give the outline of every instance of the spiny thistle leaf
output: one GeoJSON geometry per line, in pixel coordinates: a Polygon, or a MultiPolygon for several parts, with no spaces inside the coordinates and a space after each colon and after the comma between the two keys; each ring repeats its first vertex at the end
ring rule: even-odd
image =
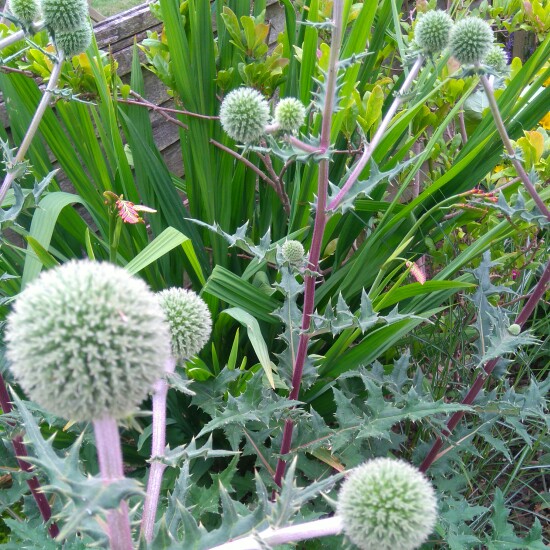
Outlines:
{"type": "MultiPolygon", "coordinates": [[[[362,196],[368,196],[380,183],[394,179],[416,161],[418,157],[415,156],[401,163],[397,163],[396,166],[382,173],[373,158],[370,164],[371,167],[369,177],[365,180],[359,180],[355,181],[338,206],[337,211],[344,213],[354,208],[354,203],[356,199],[362,196]]],[[[332,202],[341,190],[341,188],[329,182],[329,196],[328,203],[332,202]]],[[[343,179],[344,185],[347,178],[343,179]]],[[[347,176],[351,173],[350,169],[347,176]]]]}
{"type": "Polygon", "coordinates": [[[199,458],[207,459],[208,458],[232,456],[240,453],[226,450],[217,450],[213,449],[213,445],[212,434],[205,444],[198,448],[194,436],[189,444],[179,446],[171,450],[168,447],[163,457],[155,459],[171,467],[177,467],[183,462],[187,462],[194,459],[199,458]]]}

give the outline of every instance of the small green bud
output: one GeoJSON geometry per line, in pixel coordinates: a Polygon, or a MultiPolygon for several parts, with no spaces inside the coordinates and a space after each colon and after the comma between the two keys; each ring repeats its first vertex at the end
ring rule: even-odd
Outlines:
{"type": "Polygon", "coordinates": [[[505,73],[508,69],[508,60],[506,52],[502,48],[495,46],[493,46],[486,56],[484,62],[484,64],[494,69],[498,73],[505,73]]]}
{"type": "Polygon", "coordinates": [[[275,109],[275,122],[280,126],[282,130],[293,133],[297,132],[304,121],[305,115],[305,108],[301,102],[297,99],[288,97],[290,98],[285,98],[280,101],[275,109]]]}
{"type": "Polygon", "coordinates": [[[517,324],[513,324],[508,327],[508,331],[511,335],[516,336],[517,336],[520,334],[521,330],[521,326],[517,324]]]}
{"type": "Polygon", "coordinates": [[[12,14],[24,24],[29,25],[39,17],[39,8],[37,0],[9,0],[9,8],[12,14]]]}
{"type": "Polygon", "coordinates": [[[380,458],[367,462],[352,471],[345,481],[339,493],[337,511],[342,519],[344,533],[362,550],[413,550],[419,547],[428,537],[434,528],[437,517],[437,503],[434,489],[430,483],[418,469],[403,461],[386,458],[380,458]]]}
{"type": "Polygon", "coordinates": [[[439,10],[434,10],[427,12],[419,17],[414,33],[414,38],[416,43],[425,53],[430,54],[438,53],[447,47],[451,30],[453,26],[453,22],[451,18],[445,11],[439,10]]]}
{"type": "Polygon", "coordinates": [[[66,58],[71,58],[74,56],[84,52],[88,48],[92,41],[92,28],[87,22],[84,27],[70,31],[62,31],[55,33],[55,43],[58,50],[63,51],[66,58]]]}
{"type": "Polygon", "coordinates": [[[283,259],[293,265],[297,265],[303,262],[305,251],[303,246],[301,242],[294,240],[287,240],[281,247],[281,252],[283,259]]]}
{"type": "Polygon", "coordinates": [[[455,24],[450,37],[450,48],[453,56],[463,65],[474,64],[482,62],[491,50],[494,40],[494,34],[489,24],[485,21],[477,17],[468,17],[461,20],[455,24]]]}
{"type": "Polygon", "coordinates": [[[236,141],[247,144],[256,141],[264,132],[265,128],[269,122],[269,107],[267,102],[261,94],[252,88],[239,88],[229,93],[225,98],[222,103],[220,111],[220,120],[223,128],[228,135],[236,141]]]}
{"type": "Polygon", "coordinates": [[[164,314],[156,298],[144,281],[130,275],[125,269],[109,264],[84,260],[70,262],[43,273],[19,295],[7,320],[6,336],[8,364],[16,380],[29,397],[43,408],[63,417],[78,421],[89,421],[108,417],[118,419],[127,416],[142,402],[156,380],[162,376],[165,363],[170,356],[170,337],[164,314]]]}
{"type": "Polygon", "coordinates": [[[46,25],[56,33],[71,31],[75,29],[82,28],[88,20],[88,5],[86,0],[42,0],[42,12],[46,25]]]}
{"type": "Polygon", "coordinates": [[[210,338],[212,324],[210,312],[205,302],[194,292],[178,288],[171,288],[158,293],[159,302],[165,314],[170,328],[172,340],[172,354],[178,361],[185,361],[196,355],[204,346],[210,338]]]}

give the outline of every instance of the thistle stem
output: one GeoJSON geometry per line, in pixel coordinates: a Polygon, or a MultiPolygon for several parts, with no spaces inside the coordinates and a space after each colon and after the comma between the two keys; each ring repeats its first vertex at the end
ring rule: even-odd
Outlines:
{"type": "MultiPolygon", "coordinates": [[[[40,482],[36,476],[26,480],[32,495],[38,507],[44,522],[50,521],[52,514],[50,505],[45,495],[41,490],[40,482]]],[[[31,473],[33,468],[24,458],[28,456],[27,450],[22,437],[17,434],[12,440],[12,444],[18,465],[23,472],[31,473]]],[[[8,391],[3,377],[0,373],[0,406],[4,414],[10,413],[13,409],[8,391]]],[[[59,529],[55,523],[51,523],[48,528],[50,536],[55,539],[59,534],[59,529]]]]}
{"type": "MultiPolygon", "coordinates": [[[[168,382],[163,378],[156,382],[152,399],[153,416],[152,427],[152,441],[151,462],[146,495],[141,525],[141,533],[147,542],[151,542],[153,538],[155,521],[164,470],[167,466],[158,460],[164,456],[166,444],[166,407],[168,388],[168,382]]],[[[171,357],[165,369],[165,373],[172,373],[175,369],[175,359],[171,357]]]]}
{"type": "Polygon", "coordinates": [[[336,516],[328,518],[309,522],[277,529],[268,528],[254,536],[249,536],[211,548],[211,550],[261,550],[267,546],[271,547],[287,543],[340,534],[342,530],[342,522],[340,516],[336,516]]]}
{"type": "Polygon", "coordinates": [[[381,140],[395,114],[400,106],[405,100],[404,95],[409,89],[417,76],[423,64],[424,58],[419,56],[412,67],[400,90],[383,119],[372,140],[365,148],[362,155],[343,186],[330,203],[328,207],[329,211],[335,210],[341,203],[368,163],[381,140]]]}
{"type": "Polygon", "coordinates": [[[515,151],[507,132],[494,94],[494,90],[488,78],[484,74],[480,74],[480,79],[485,91],[492,114],[498,131],[505,148],[522,182],[542,214],[550,221],[550,211],[536,190],[522,164],[515,156],[515,151]]]}
{"type": "MultiPolygon", "coordinates": [[[[56,87],[60,77],[63,61],[63,54],[59,53],[57,62],[54,66],[51,74],[50,79],[24,138],[20,146],[15,159],[16,164],[22,162],[34,138],[44,114],[50,102],[52,94],[56,87]]],[[[0,189],[0,205],[1,207],[7,193],[16,177],[16,169],[7,172],[4,180],[0,189]]]]}
{"type": "MultiPolygon", "coordinates": [[[[20,30],[6,37],[0,41],[0,50],[4,49],[14,43],[24,39],[26,34],[25,30],[20,30]]],[[[32,25],[31,30],[33,34],[38,32],[42,30],[45,25],[43,20],[32,25]]]]}
{"type": "MultiPolygon", "coordinates": [[[[124,478],[122,454],[117,424],[114,418],[107,417],[100,420],[95,419],[93,423],[101,477],[106,486],[111,482],[124,478]]],[[[107,511],[108,534],[111,550],[132,550],[133,548],[127,502],[121,501],[118,509],[107,511]]]]}
{"type": "MultiPolygon", "coordinates": [[[[544,294],[547,286],[550,281],[550,261],[546,266],[545,270],[525,305],[516,319],[516,323],[522,327],[531,315],[544,294]]],[[[452,415],[443,431],[441,436],[437,437],[421,465],[420,470],[425,473],[436,459],[443,445],[443,437],[450,437],[452,433],[464,415],[466,411],[458,411],[452,415]]],[[[498,357],[487,362],[483,370],[478,376],[463,399],[462,404],[467,405],[471,405],[474,401],[492,372],[498,363],[498,357]]]]}
{"type": "MultiPolygon", "coordinates": [[[[319,162],[318,189],[318,196],[313,235],[309,255],[309,264],[310,274],[304,277],[304,301],[300,334],[297,353],[293,366],[292,389],[289,397],[292,401],[298,399],[310,335],[308,333],[314,306],[316,275],[319,269],[319,263],[322,241],[327,221],[327,215],[326,208],[329,178],[329,160],[325,158],[319,162]]],[[[322,119],[320,142],[320,151],[323,155],[330,148],[330,133],[336,93],[336,84],[343,23],[343,0],[335,0],[333,6],[334,25],[327,77],[326,95],[322,119]]],[[[284,427],[280,455],[288,454],[292,442],[293,424],[292,420],[286,420],[284,427]]],[[[276,469],[274,479],[275,484],[280,487],[286,466],[284,458],[279,458],[276,469]]]]}

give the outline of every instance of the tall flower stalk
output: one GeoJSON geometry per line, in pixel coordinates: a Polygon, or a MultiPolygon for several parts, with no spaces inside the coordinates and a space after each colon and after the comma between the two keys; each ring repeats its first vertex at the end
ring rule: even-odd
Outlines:
{"type": "MultiPolygon", "coordinates": [[[[61,73],[64,57],[63,53],[59,52],[58,57],[55,63],[47,86],[23,140],[19,148],[14,160],[15,165],[22,163],[29,148],[38,130],[38,128],[45,112],[50,103],[54,91],[58,83],[61,73]]],[[[15,166],[12,169],[7,171],[5,178],[0,188],[0,206],[2,205],[7,193],[17,176],[17,167],[15,166]]]]}
{"type": "MultiPolygon", "coordinates": [[[[309,256],[309,274],[305,276],[304,285],[304,301],[300,335],[297,352],[293,367],[292,386],[289,398],[293,400],[298,399],[309,340],[309,329],[314,307],[315,287],[319,265],[322,241],[327,221],[327,203],[329,176],[329,158],[323,158],[319,164],[317,199],[317,207],[314,228],[309,256]]],[[[332,118],[336,96],[336,87],[338,71],[338,64],[343,25],[343,0],[335,0],[333,6],[333,28],[332,43],[327,74],[326,89],[326,95],[322,119],[319,153],[325,156],[330,146],[330,137],[332,118]]],[[[286,455],[290,450],[294,425],[292,420],[287,419],[284,426],[280,455],[286,455]]],[[[280,487],[286,465],[284,458],[279,458],[277,465],[274,478],[275,483],[280,487]]]]}

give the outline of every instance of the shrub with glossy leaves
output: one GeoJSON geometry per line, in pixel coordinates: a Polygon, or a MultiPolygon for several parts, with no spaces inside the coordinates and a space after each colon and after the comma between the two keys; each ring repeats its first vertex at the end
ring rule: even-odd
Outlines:
{"type": "Polygon", "coordinates": [[[55,33],[55,41],[57,49],[64,52],[65,57],[70,58],[83,52],[88,48],[92,41],[92,28],[87,22],[84,27],[70,31],[66,31],[55,33]]]}
{"type": "Polygon", "coordinates": [[[251,88],[240,88],[231,92],[227,95],[222,103],[220,111],[220,120],[224,130],[233,140],[243,143],[250,143],[256,141],[264,132],[265,127],[269,122],[269,107],[267,102],[263,96],[257,91],[251,88]]]}
{"type": "Polygon", "coordinates": [[[165,314],[171,331],[172,353],[175,358],[180,361],[188,360],[199,352],[209,340],[211,332],[212,324],[210,312],[205,302],[194,292],[179,288],[170,288],[159,293],[159,302],[165,314]]]}
{"type": "Polygon", "coordinates": [[[27,25],[38,19],[39,15],[39,6],[37,0],[9,0],[9,9],[13,15],[23,23],[27,25]]]}
{"type": "Polygon", "coordinates": [[[31,400],[35,401],[43,408],[63,417],[87,421],[106,417],[123,418],[133,411],[146,396],[154,382],[162,375],[165,363],[170,354],[170,336],[164,314],[155,295],[142,280],[131,276],[126,270],[107,263],[86,261],[73,261],[43,273],[18,296],[12,312],[8,317],[6,336],[8,361],[15,378],[31,400]]]}
{"type": "Polygon", "coordinates": [[[439,10],[434,10],[426,13],[421,16],[416,24],[414,37],[417,44],[426,54],[434,54],[439,52],[446,48],[449,42],[450,33],[453,26],[453,22],[451,18],[445,11],[439,10]]]}
{"type": "Polygon", "coordinates": [[[305,107],[298,99],[289,97],[281,100],[276,106],[274,119],[281,129],[292,133],[297,132],[304,121],[305,115],[305,107]]]}
{"type": "Polygon", "coordinates": [[[427,538],[433,530],[437,516],[437,502],[433,487],[420,471],[406,462],[387,458],[379,458],[365,463],[351,472],[345,481],[339,493],[337,510],[342,519],[344,533],[362,550],[412,550],[418,548],[427,538]]]}
{"type": "Polygon", "coordinates": [[[42,12],[46,25],[56,33],[70,31],[83,27],[88,19],[88,5],[86,0],[42,0],[42,12]]]}
{"type": "Polygon", "coordinates": [[[453,56],[462,64],[473,64],[480,63],[484,60],[491,50],[494,40],[494,34],[489,24],[485,21],[477,17],[468,17],[455,24],[451,33],[450,42],[450,48],[453,56]]]}

